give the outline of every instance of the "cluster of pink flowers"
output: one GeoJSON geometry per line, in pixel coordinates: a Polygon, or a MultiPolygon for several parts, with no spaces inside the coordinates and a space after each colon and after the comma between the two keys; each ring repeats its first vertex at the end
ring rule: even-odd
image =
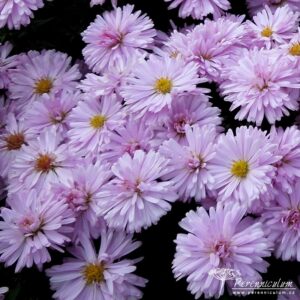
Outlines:
{"type": "MultiPolygon", "coordinates": [[[[173,269],[175,278],[187,277],[189,291],[197,297],[217,297],[232,289],[230,282],[221,281],[212,276],[215,268],[230,268],[238,271],[243,280],[259,281],[268,268],[266,257],[273,255],[283,260],[300,260],[300,129],[295,125],[283,129],[275,123],[299,108],[300,86],[300,1],[290,0],[283,5],[270,1],[247,0],[252,19],[229,14],[230,2],[226,0],[165,0],[173,8],[179,7],[179,16],[204,20],[197,25],[175,30],[167,36],[157,32],[151,19],[131,5],[117,7],[117,1],[112,1],[112,10],[99,15],[82,34],[84,62],[89,70],[86,74],[81,74],[79,66],[66,54],[51,49],[11,55],[12,46],[8,41],[0,46],[0,194],[7,193],[0,214],[0,261],[7,266],[14,266],[16,272],[35,266],[42,270],[45,263],[51,262],[51,253],[55,251],[66,252],[64,264],[46,269],[56,299],[65,300],[85,299],[116,300],[140,299],[147,280],[134,274],[139,259],[127,259],[126,255],[137,249],[141,243],[134,240],[134,234],[158,223],[161,217],[170,211],[175,201],[197,202],[198,210],[189,212],[179,225],[187,232],[178,234],[173,269]],[[221,117],[221,110],[211,103],[211,86],[216,86],[221,97],[231,104],[229,115],[252,124],[230,129],[221,117]],[[263,122],[270,125],[268,132],[259,128],[263,122]]],[[[0,27],[18,28],[29,23],[33,11],[44,5],[42,0],[5,0],[0,6],[0,27]]],[[[93,0],[90,5],[103,4],[103,0],[93,0]]]]}

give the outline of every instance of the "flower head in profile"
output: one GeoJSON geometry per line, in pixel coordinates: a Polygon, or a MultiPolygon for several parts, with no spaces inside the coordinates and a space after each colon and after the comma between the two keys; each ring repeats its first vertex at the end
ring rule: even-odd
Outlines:
{"type": "MultiPolygon", "coordinates": [[[[124,87],[121,93],[130,112],[135,113],[142,117],[146,111],[157,113],[170,106],[175,96],[187,92],[193,92],[197,90],[196,85],[206,80],[200,79],[197,74],[197,67],[195,63],[186,63],[181,60],[173,59],[167,56],[163,57],[160,57],[152,55],[148,61],[146,61],[133,71],[131,78],[128,79],[128,85],[124,87]]],[[[200,91],[207,92],[207,89],[199,89],[200,91]]]]}
{"type": "Polygon", "coordinates": [[[87,64],[94,72],[99,73],[107,69],[118,59],[126,61],[150,48],[156,33],[153,22],[146,15],[142,15],[140,11],[133,12],[135,6],[131,5],[127,5],[122,8],[118,7],[108,13],[108,11],[104,12],[102,16],[98,15],[96,19],[82,34],[83,40],[87,45],[83,50],[84,57],[87,64]]]}
{"type": "Polygon", "coordinates": [[[49,249],[53,249],[63,252],[63,248],[66,242],[70,241],[68,234],[73,230],[70,224],[74,222],[74,219],[66,204],[53,198],[48,194],[38,194],[33,189],[29,192],[15,194],[9,201],[10,208],[3,207],[1,211],[0,232],[0,259],[6,266],[10,266],[16,263],[16,273],[25,267],[32,267],[34,264],[40,267],[45,263],[51,260],[49,249]]]}
{"type": "Polygon", "coordinates": [[[141,299],[143,295],[140,288],[145,286],[147,281],[143,278],[138,276],[133,273],[136,269],[135,263],[140,260],[130,260],[123,257],[132,252],[140,246],[140,243],[132,240],[133,236],[120,232],[105,229],[101,231],[100,247],[97,252],[92,242],[85,237],[82,238],[81,244],[70,250],[74,258],[69,258],[64,261],[62,265],[57,265],[52,267],[46,271],[50,279],[51,288],[55,291],[53,298],[60,300],[72,300],[76,299],[80,300],[95,299],[103,300],[106,299],[116,299],[120,300],[133,299],[141,299]]]}
{"type": "Polygon", "coordinates": [[[246,26],[247,30],[253,38],[252,42],[255,44],[256,43],[261,46],[265,46],[269,48],[288,42],[297,31],[299,20],[299,13],[294,11],[287,6],[280,7],[276,9],[274,13],[271,11],[270,7],[267,6],[255,16],[253,18],[253,22],[247,21],[246,26]]]}
{"type": "Polygon", "coordinates": [[[292,193],[294,186],[296,180],[300,178],[300,130],[296,126],[292,126],[285,129],[281,128],[272,127],[270,134],[270,138],[271,142],[277,145],[275,151],[275,155],[279,156],[282,158],[275,163],[276,170],[276,174],[273,181],[274,188],[284,191],[288,193],[292,193]]]}
{"type": "Polygon", "coordinates": [[[100,199],[100,193],[105,185],[111,177],[111,173],[107,164],[99,160],[94,164],[88,159],[84,159],[80,162],[79,166],[73,169],[70,176],[63,178],[62,183],[52,184],[51,191],[55,198],[66,203],[74,215],[76,221],[74,224],[73,241],[77,242],[81,240],[82,236],[97,238],[99,235],[101,227],[103,227],[103,220],[97,215],[98,211],[97,206],[100,199]]]}
{"type": "Polygon", "coordinates": [[[70,128],[69,123],[69,119],[72,108],[76,106],[79,101],[81,97],[79,92],[72,93],[63,91],[55,95],[42,95],[42,101],[38,101],[33,103],[32,107],[24,112],[24,122],[27,127],[31,128],[34,132],[39,133],[49,129],[53,128],[60,134],[64,136],[70,128]]]}
{"type": "Polygon", "coordinates": [[[115,176],[106,186],[101,193],[101,199],[99,202],[99,214],[103,216],[109,227],[115,228],[119,230],[125,230],[128,232],[140,232],[142,228],[146,228],[158,222],[160,218],[168,212],[171,208],[170,202],[174,202],[177,198],[171,181],[160,180],[165,173],[168,161],[162,156],[152,150],[147,153],[141,150],[136,150],[132,157],[129,153],[125,153],[112,167],[112,171],[115,176]]]}
{"type": "Polygon", "coordinates": [[[132,156],[136,150],[142,150],[148,152],[151,148],[153,135],[152,131],[148,125],[146,125],[147,118],[142,119],[138,122],[132,118],[130,116],[124,125],[115,129],[110,136],[110,142],[104,146],[101,154],[101,158],[108,162],[113,163],[117,161],[123,154],[128,153],[132,156]]]}
{"type": "Polygon", "coordinates": [[[48,189],[52,183],[59,182],[68,175],[71,169],[76,166],[77,160],[70,152],[67,144],[62,143],[62,140],[59,134],[57,134],[55,130],[49,130],[44,132],[34,140],[30,141],[27,145],[24,145],[11,165],[8,175],[9,183],[9,193],[14,193],[21,190],[27,190],[36,189],[37,193],[48,189]]]}
{"type": "Polygon", "coordinates": [[[216,146],[216,154],[211,162],[210,167],[212,173],[215,179],[215,187],[218,192],[218,200],[228,202],[238,202],[251,210],[251,204],[269,189],[276,170],[274,165],[281,157],[274,154],[275,149],[277,145],[271,142],[267,137],[266,133],[256,128],[243,126],[236,129],[236,134],[230,129],[227,133],[220,136],[216,146]]]}
{"type": "Polygon", "coordinates": [[[300,261],[300,190],[300,180],[297,180],[294,185],[291,193],[279,192],[276,198],[276,201],[272,202],[271,206],[265,209],[265,211],[262,215],[262,222],[264,223],[268,238],[274,242],[275,247],[274,251],[277,258],[280,258],[285,261],[288,260],[295,260],[300,261]]]}
{"type": "Polygon", "coordinates": [[[25,106],[30,105],[37,100],[42,100],[42,96],[45,94],[51,96],[63,90],[66,91],[73,92],[76,86],[76,82],[81,76],[77,65],[71,66],[71,58],[66,55],[66,54],[52,50],[43,50],[42,52],[30,51],[25,55],[20,58],[21,60],[17,67],[9,72],[11,83],[9,86],[10,97],[13,99],[18,100],[25,106]]]}
{"type": "Polygon", "coordinates": [[[196,125],[200,127],[207,125],[214,125],[217,131],[221,131],[221,122],[220,111],[217,107],[213,107],[206,95],[202,94],[187,94],[178,96],[172,102],[171,106],[157,122],[149,124],[155,133],[154,138],[154,144],[161,145],[164,140],[171,138],[175,140],[180,144],[186,144],[186,132],[185,130],[187,124],[191,126],[196,125]]]}
{"type": "Polygon", "coordinates": [[[9,81],[8,71],[13,68],[18,64],[18,60],[17,56],[10,56],[10,52],[12,51],[13,46],[8,42],[7,42],[3,44],[0,43],[0,89],[3,89],[8,87],[10,80],[9,81]]]}
{"type": "Polygon", "coordinates": [[[227,0],[165,0],[165,2],[171,2],[169,8],[170,10],[179,6],[179,16],[182,18],[186,18],[190,16],[195,19],[202,19],[208,15],[212,14],[214,18],[219,18],[223,13],[231,8],[230,2],[227,0]]]}
{"type": "Polygon", "coordinates": [[[5,0],[0,2],[0,28],[6,26],[10,29],[20,29],[21,25],[25,26],[29,24],[30,20],[33,16],[33,12],[40,8],[44,5],[44,0],[5,0]]]}
{"type": "Polygon", "coordinates": [[[173,139],[164,142],[159,151],[163,155],[170,160],[166,169],[166,175],[163,176],[163,179],[171,180],[174,184],[174,186],[177,191],[180,200],[185,201],[189,200],[193,198],[198,201],[207,197],[207,191],[213,189],[214,179],[208,168],[209,165],[215,154],[215,142],[217,134],[214,126],[210,125],[204,126],[200,128],[197,124],[192,127],[186,125],[185,131],[186,133],[187,145],[181,145],[173,139]]]}
{"type": "Polygon", "coordinates": [[[229,57],[235,56],[237,52],[240,52],[240,48],[244,46],[245,32],[243,23],[244,17],[242,16],[226,16],[213,21],[211,20],[205,20],[204,24],[196,25],[187,35],[187,42],[178,44],[177,47],[177,51],[182,55],[185,60],[197,62],[198,69],[198,73],[209,80],[219,82],[222,70],[229,57]]]}
{"type": "Polygon", "coordinates": [[[22,146],[25,145],[36,137],[32,130],[26,126],[23,120],[17,120],[16,116],[12,113],[9,113],[6,117],[6,125],[4,129],[0,134],[0,165],[1,167],[0,176],[6,178],[9,170],[14,162],[17,155],[21,150],[22,146]]]}
{"type": "Polygon", "coordinates": [[[69,119],[70,129],[68,133],[70,140],[70,146],[74,151],[79,152],[84,155],[90,152],[96,153],[99,152],[103,145],[109,142],[109,137],[112,131],[124,124],[125,118],[125,113],[115,94],[111,96],[105,96],[101,98],[93,98],[86,101],[80,101],[77,106],[71,111],[69,119]]]}
{"type": "MultiPolygon", "coordinates": [[[[224,293],[224,289],[225,281],[216,278],[214,271],[225,268],[232,269],[242,277],[244,281],[250,280],[255,281],[261,280],[260,274],[267,271],[268,264],[263,258],[270,256],[271,243],[267,239],[263,230],[262,223],[255,221],[249,217],[243,218],[246,210],[238,205],[227,205],[224,207],[219,203],[216,208],[211,207],[208,212],[202,207],[198,208],[197,211],[189,211],[186,216],[179,224],[187,233],[178,234],[175,241],[176,245],[176,249],[175,258],[173,262],[173,271],[176,278],[180,279],[187,276],[188,286],[188,290],[198,298],[204,293],[205,298],[215,297],[217,298],[224,293]]],[[[226,285],[229,289],[231,285],[226,285]]]]}
{"type": "Polygon", "coordinates": [[[120,96],[120,92],[127,83],[128,78],[132,72],[144,59],[144,55],[131,56],[127,61],[125,61],[119,58],[115,60],[115,62],[106,70],[100,75],[95,74],[91,73],[86,74],[86,78],[81,81],[80,87],[83,92],[83,96],[85,99],[107,95],[118,94],[116,95],[120,96]]]}
{"type": "Polygon", "coordinates": [[[270,8],[272,12],[274,12],[279,8],[286,5],[292,10],[295,11],[299,11],[300,7],[300,2],[297,0],[247,0],[247,4],[249,9],[249,11],[252,16],[256,14],[260,11],[264,9],[266,5],[270,8]]]}
{"type": "Polygon", "coordinates": [[[236,62],[231,62],[225,67],[224,74],[225,81],[221,83],[220,88],[222,93],[225,97],[225,101],[232,102],[231,110],[239,109],[236,114],[235,118],[239,120],[246,120],[260,125],[265,117],[270,124],[273,124],[285,115],[289,115],[289,110],[297,110],[300,84],[299,72],[295,64],[278,50],[253,49],[249,50],[244,49],[236,62]]]}

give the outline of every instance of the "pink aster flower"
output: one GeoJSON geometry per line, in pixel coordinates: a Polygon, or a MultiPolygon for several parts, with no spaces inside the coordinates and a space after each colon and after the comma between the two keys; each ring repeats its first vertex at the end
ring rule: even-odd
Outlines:
{"type": "Polygon", "coordinates": [[[103,220],[101,220],[97,214],[98,210],[97,205],[100,200],[100,193],[104,184],[111,178],[111,173],[107,164],[99,160],[93,165],[91,161],[84,159],[79,166],[73,169],[71,175],[62,179],[62,183],[59,183],[52,185],[51,190],[55,198],[66,203],[73,213],[76,219],[74,226],[73,241],[77,242],[77,241],[81,240],[82,236],[97,238],[100,232],[101,224],[103,228],[103,220]]]}
{"type": "Polygon", "coordinates": [[[271,142],[277,145],[274,153],[282,158],[275,163],[276,169],[276,176],[274,177],[273,184],[279,189],[289,193],[292,193],[294,187],[295,181],[300,178],[300,130],[296,126],[292,126],[285,129],[273,127],[270,134],[270,138],[271,142]]]}
{"type": "Polygon", "coordinates": [[[105,96],[101,99],[93,98],[88,101],[83,101],[79,102],[78,106],[74,108],[70,114],[69,120],[71,129],[68,133],[70,140],[70,147],[84,155],[90,152],[96,153],[100,151],[101,147],[105,144],[109,142],[110,133],[124,123],[125,113],[120,103],[117,99],[116,95],[109,96],[111,97],[105,96]]]}
{"type": "Polygon", "coordinates": [[[84,80],[82,80],[80,86],[79,86],[84,93],[83,95],[86,99],[106,95],[110,95],[114,93],[119,95],[122,88],[127,84],[127,80],[134,68],[138,68],[138,66],[144,59],[144,55],[138,55],[130,57],[126,62],[122,59],[116,59],[114,63],[106,70],[100,75],[98,75],[91,73],[87,74],[84,80]]]}
{"type": "Polygon", "coordinates": [[[139,247],[140,243],[132,240],[133,236],[121,232],[117,232],[110,230],[103,230],[101,233],[100,251],[96,251],[94,245],[86,237],[82,238],[82,243],[71,251],[75,258],[69,258],[61,265],[54,266],[47,270],[47,274],[50,278],[51,289],[55,291],[54,298],[61,300],[81,300],[94,299],[101,300],[116,299],[120,300],[135,299],[141,299],[143,295],[139,288],[144,287],[147,281],[143,278],[132,273],[136,270],[135,263],[139,261],[138,259],[133,260],[122,258],[126,255],[130,253],[139,247]]]}
{"type": "Polygon", "coordinates": [[[178,96],[172,102],[170,109],[166,113],[158,122],[149,124],[155,133],[154,140],[155,138],[155,144],[161,145],[164,140],[171,138],[175,140],[180,144],[186,144],[186,134],[185,129],[186,125],[192,126],[196,124],[201,127],[210,124],[216,127],[217,131],[221,131],[221,122],[220,111],[217,107],[213,107],[209,101],[207,96],[202,94],[187,94],[178,96]]]}
{"type": "Polygon", "coordinates": [[[42,101],[33,103],[32,107],[24,112],[25,114],[25,118],[24,122],[27,127],[31,128],[34,132],[39,133],[50,128],[53,128],[64,137],[69,128],[69,119],[72,108],[76,106],[79,101],[81,97],[80,92],[71,93],[63,91],[56,95],[49,96],[48,94],[42,96],[42,101]]]}
{"type": "Polygon", "coordinates": [[[9,70],[15,67],[18,63],[17,56],[10,56],[10,53],[12,49],[12,45],[8,42],[7,42],[3,44],[0,43],[0,89],[2,89],[7,88],[10,81],[8,75],[8,70],[9,70]]]}
{"type": "Polygon", "coordinates": [[[218,203],[216,208],[211,207],[208,214],[202,206],[195,211],[188,212],[186,217],[178,224],[189,233],[178,234],[175,241],[177,245],[176,250],[175,258],[173,262],[173,271],[177,280],[187,276],[188,286],[188,290],[198,298],[203,294],[207,298],[214,297],[219,298],[224,292],[225,281],[230,290],[230,281],[226,281],[220,280],[213,276],[214,272],[219,268],[226,268],[231,269],[245,281],[258,281],[262,279],[259,273],[263,273],[267,271],[268,263],[262,258],[270,256],[270,243],[265,236],[261,222],[256,222],[249,217],[242,219],[245,213],[245,209],[237,205],[228,205],[224,207],[218,203]]]}
{"type": "Polygon", "coordinates": [[[118,128],[110,135],[110,142],[104,146],[101,154],[101,158],[112,163],[116,162],[123,154],[128,153],[131,155],[133,155],[135,151],[140,149],[147,152],[151,149],[151,144],[153,136],[152,130],[146,125],[146,121],[142,119],[142,120],[138,122],[132,118],[128,118],[125,125],[118,128]]]}
{"type": "Polygon", "coordinates": [[[166,169],[166,173],[163,177],[163,179],[172,181],[181,201],[186,201],[195,198],[196,201],[199,201],[207,196],[207,191],[213,189],[214,185],[214,179],[208,167],[215,154],[215,147],[216,131],[214,126],[209,125],[201,127],[195,125],[192,127],[186,125],[185,132],[186,132],[187,146],[181,145],[173,139],[166,141],[160,148],[159,152],[170,160],[166,169]]]}
{"type": "Polygon", "coordinates": [[[71,154],[68,149],[68,145],[62,143],[61,137],[53,130],[44,131],[36,140],[29,141],[28,145],[24,145],[11,166],[8,174],[9,182],[9,193],[13,193],[22,190],[27,189],[29,190],[35,188],[39,192],[48,189],[52,183],[59,182],[68,175],[71,169],[76,166],[76,159],[71,154]]]}
{"type": "Polygon", "coordinates": [[[280,192],[276,198],[276,200],[271,207],[266,209],[262,216],[262,220],[265,226],[266,231],[270,240],[274,241],[275,245],[275,256],[284,260],[295,260],[300,261],[300,223],[300,181],[298,180],[294,185],[291,194],[280,192]]]}
{"type": "Polygon", "coordinates": [[[247,0],[247,4],[251,15],[253,15],[257,14],[257,12],[262,10],[267,5],[273,12],[279,7],[283,7],[281,6],[287,5],[294,11],[299,11],[300,7],[300,2],[297,0],[247,0]]]}
{"type": "Polygon", "coordinates": [[[76,82],[81,76],[77,65],[71,66],[71,58],[66,55],[66,54],[52,50],[44,50],[40,53],[36,51],[30,51],[26,56],[24,55],[21,62],[16,69],[10,71],[10,77],[11,83],[9,86],[10,97],[13,99],[20,100],[23,106],[30,105],[37,100],[42,100],[43,94],[54,95],[61,90],[73,92],[76,86],[76,82]]]}
{"type": "Polygon", "coordinates": [[[270,7],[266,6],[264,10],[263,10],[253,17],[253,22],[247,20],[246,27],[252,38],[252,42],[261,46],[265,45],[268,49],[269,48],[283,44],[289,41],[297,31],[299,20],[299,13],[292,10],[288,6],[278,7],[273,14],[270,7]]]}
{"type": "Polygon", "coordinates": [[[182,18],[186,18],[190,16],[195,19],[202,19],[208,15],[211,14],[216,18],[220,17],[223,13],[231,8],[230,2],[227,0],[165,0],[165,2],[171,2],[169,9],[175,8],[179,6],[179,16],[182,18]]]}
{"type": "Polygon", "coordinates": [[[247,50],[245,48],[240,57],[235,63],[232,60],[227,66],[224,72],[225,81],[220,86],[221,92],[225,97],[225,101],[232,102],[231,110],[239,108],[235,118],[239,120],[246,120],[250,122],[254,122],[259,126],[262,122],[264,117],[272,124],[281,119],[285,115],[289,115],[289,110],[297,110],[300,84],[299,75],[299,71],[291,61],[282,55],[280,51],[272,50],[257,50],[259,49],[247,50]]]}
{"type": "Polygon", "coordinates": [[[14,195],[14,198],[9,200],[10,208],[2,208],[1,213],[1,217],[4,221],[0,221],[0,259],[6,266],[10,266],[16,263],[16,272],[20,271],[23,267],[32,267],[34,264],[40,267],[45,263],[51,260],[49,249],[53,249],[63,252],[62,246],[71,240],[66,236],[72,231],[71,223],[75,221],[66,204],[60,202],[46,194],[38,194],[33,190],[14,195]]]}
{"type": "MultiPolygon", "coordinates": [[[[121,95],[125,98],[125,102],[130,112],[139,113],[140,117],[147,111],[155,113],[159,112],[163,109],[171,106],[172,101],[176,95],[185,93],[186,92],[192,92],[197,90],[196,85],[202,82],[205,82],[205,79],[200,79],[197,74],[197,66],[193,63],[186,63],[181,60],[173,59],[169,57],[160,57],[152,55],[148,61],[146,61],[133,71],[132,77],[128,79],[128,85],[123,88],[121,95]]],[[[207,92],[206,88],[199,91],[207,92]]]]}
{"type": "Polygon", "coordinates": [[[158,153],[151,150],[147,153],[141,150],[137,150],[131,157],[127,152],[112,166],[112,171],[116,178],[111,180],[102,193],[102,198],[99,202],[99,214],[104,216],[105,220],[110,227],[123,230],[130,232],[140,232],[142,228],[146,228],[158,222],[161,217],[167,213],[171,208],[170,202],[173,202],[178,198],[170,181],[159,180],[165,173],[168,161],[158,153]]]}
{"type": "Polygon", "coordinates": [[[1,132],[0,137],[0,165],[1,167],[0,174],[3,178],[7,177],[9,169],[11,168],[18,153],[20,153],[22,146],[28,143],[36,137],[32,130],[28,128],[25,124],[23,120],[17,120],[15,114],[9,113],[6,118],[7,119],[5,129],[1,132]]]}
{"type": "Polygon", "coordinates": [[[9,29],[20,29],[21,25],[25,26],[29,24],[30,20],[33,16],[33,12],[40,8],[44,6],[43,0],[5,0],[0,2],[0,28],[1,28],[7,25],[9,29]]]}
{"type": "Polygon", "coordinates": [[[83,50],[83,54],[86,62],[88,65],[94,72],[99,73],[106,69],[115,63],[116,59],[121,59],[125,61],[129,60],[131,57],[139,54],[150,48],[157,31],[153,29],[153,22],[146,15],[142,15],[141,11],[133,12],[135,6],[127,5],[122,8],[119,7],[110,12],[104,12],[102,16],[97,16],[96,20],[82,33],[83,41],[88,44],[83,50]]]}
{"type": "Polygon", "coordinates": [[[236,201],[250,209],[253,201],[257,199],[270,188],[271,181],[275,174],[276,168],[272,165],[277,162],[281,157],[273,154],[278,145],[271,143],[266,134],[266,133],[256,128],[243,126],[236,129],[235,136],[231,129],[225,134],[221,135],[216,146],[216,154],[210,165],[210,170],[214,176],[215,180],[215,187],[218,191],[218,201],[236,201]]]}
{"type": "Polygon", "coordinates": [[[199,74],[213,81],[220,81],[221,70],[222,70],[226,61],[238,52],[240,52],[240,48],[243,46],[245,33],[243,22],[244,17],[226,16],[213,21],[209,20],[205,20],[204,24],[199,25],[186,34],[186,39],[178,38],[178,34],[174,36],[172,35],[169,42],[165,43],[174,50],[172,51],[180,56],[182,56],[187,61],[194,61],[197,65],[199,74]]]}

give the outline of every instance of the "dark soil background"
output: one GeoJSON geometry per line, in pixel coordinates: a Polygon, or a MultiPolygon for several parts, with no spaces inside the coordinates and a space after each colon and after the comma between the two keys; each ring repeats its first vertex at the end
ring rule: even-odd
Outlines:
{"type": "MultiPolygon", "coordinates": [[[[84,46],[80,33],[94,20],[96,15],[107,9],[111,9],[110,1],[108,0],[106,5],[90,8],[88,0],[56,0],[46,3],[44,8],[38,11],[29,26],[17,31],[0,30],[0,42],[11,41],[14,45],[14,52],[18,53],[30,50],[53,49],[68,53],[74,60],[82,58],[81,51],[84,46]]],[[[175,203],[170,213],[162,218],[158,224],[136,236],[144,245],[134,254],[145,257],[143,261],[139,263],[137,273],[150,281],[144,290],[144,300],[187,300],[195,298],[186,290],[187,285],[184,279],[176,282],[172,275],[171,266],[175,250],[174,238],[180,230],[178,223],[189,210],[197,206],[193,203],[187,204],[175,203]]],[[[36,269],[24,269],[20,274],[15,274],[13,268],[4,268],[1,264],[0,269],[0,286],[8,286],[10,290],[5,299],[10,300],[45,300],[52,299],[47,277],[41,272],[36,269]]],[[[177,26],[182,26],[186,24],[197,24],[191,19],[183,20],[177,17],[178,10],[169,11],[163,0],[135,0],[130,1],[120,0],[118,4],[133,3],[139,9],[148,14],[154,22],[155,28],[166,32],[171,29],[169,20],[173,20],[177,26]]],[[[267,274],[262,275],[265,280],[292,280],[297,282],[297,278],[300,274],[300,262],[283,262],[272,257],[269,261],[271,265],[267,274]]],[[[225,129],[232,128],[243,124],[234,120],[234,113],[229,113],[229,105],[220,99],[215,86],[211,86],[214,104],[222,109],[222,115],[225,129]]],[[[231,0],[233,13],[247,15],[245,0],[231,0]]],[[[286,117],[277,125],[288,126],[294,124],[296,114],[294,112],[290,117],[286,117]]],[[[276,299],[278,295],[253,295],[245,299],[276,299]]],[[[53,262],[49,265],[62,262],[62,255],[53,252],[53,262]]],[[[220,299],[238,299],[238,297],[225,295],[220,299]]],[[[270,129],[265,122],[261,128],[270,129]]]]}

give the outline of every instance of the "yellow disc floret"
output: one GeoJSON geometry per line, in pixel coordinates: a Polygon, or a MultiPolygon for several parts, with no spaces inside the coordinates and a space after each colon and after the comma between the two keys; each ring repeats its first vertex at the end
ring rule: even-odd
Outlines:
{"type": "Polygon", "coordinates": [[[92,128],[97,129],[98,129],[102,128],[107,120],[107,117],[103,115],[99,115],[101,114],[97,115],[96,115],[91,118],[90,119],[90,124],[92,128]]]}
{"type": "Polygon", "coordinates": [[[264,37],[271,37],[273,33],[272,29],[271,28],[267,26],[268,27],[266,27],[261,31],[261,35],[264,37]]]}
{"type": "Polygon", "coordinates": [[[101,263],[97,263],[99,264],[90,264],[86,265],[83,271],[84,278],[86,282],[86,284],[91,285],[89,284],[101,283],[104,279],[104,272],[105,268],[103,264],[101,263]]]}
{"type": "Polygon", "coordinates": [[[35,94],[41,95],[45,93],[49,93],[53,87],[53,82],[50,78],[46,77],[47,78],[43,78],[37,81],[35,84],[34,90],[35,94]]]}
{"type": "Polygon", "coordinates": [[[296,43],[291,46],[293,47],[290,47],[289,52],[291,55],[296,56],[300,56],[300,43],[296,43]]]}
{"type": "Polygon", "coordinates": [[[162,94],[166,94],[170,93],[173,86],[172,82],[169,78],[165,77],[164,77],[157,79],[155,83],[155,87],[154,87],[156,91],[157,92],[162,94]]]}
{"type": "Polygon", "coordinates": [[[243,160],[240,160],[233,162],[231,169],[231,174],[237,177],[241,178],[245,178],[247,175],[249,171],[249,166],[247,161],[243,160]]]}

